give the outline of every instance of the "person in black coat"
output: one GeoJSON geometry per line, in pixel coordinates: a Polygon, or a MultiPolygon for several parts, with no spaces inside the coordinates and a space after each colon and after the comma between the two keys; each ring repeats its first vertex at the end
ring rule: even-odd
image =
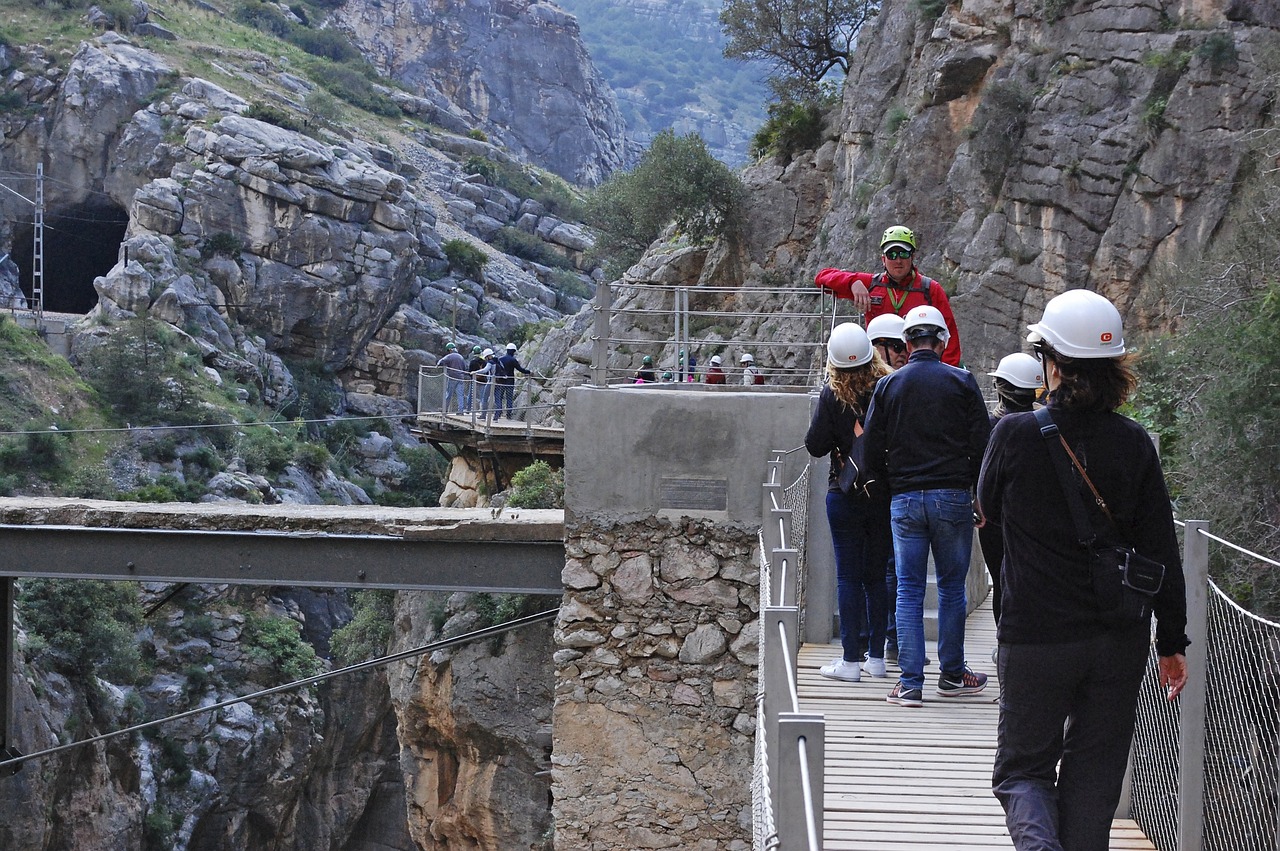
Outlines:
{"type": "Polygon", "coordinates": [[[843,493],[837,481],[861,425],[875,382],[890,371],[873,349],[864,329],[854,323],[844,323],[833,329],[827,346],[828,383],[822,389],[804,442],[812,457],[832,456],[826,506],[835,555],[842,656],[819,668],[822,675],[830,678],[858,682],[864,669],[870,676],[886,677],[884,656],[887,607],[885,572],[891,548],[887,490],[843,493]],[[864,617],[868,620],[868,654],[864,662],[859,638],[864,617]]]}
{"type": "MultiPolygon", "coordinates": [[[[1000,712],[992,791],[1003,806],[1011,839],[1020,851],[1107,851],[1112,818],[1119,800],[1134,727],[1138,692],[1147,664],[1151,639],[1150,616],[1120,620],[1106,611],[1099,595],[1111,590],[1096,583],[1094,546],[1084,543],[1069,508],[1077,496],[1106,546],[1124,544],[1165,566],[1164,582],[1153,598],[1160,683],[1172,701],[1187,683],[1185,587],[1169,498],[1155,445],[1140,425],[1115,412],[1137,383],[1128,365],[1119,311],[1100,294],[1074,289],[1052,299],[1028,338],[1043,364],[1052,423],[1074,453],[1114,519],[1107,520],[1074,467],[1064,484],[1048,442],[1034,413],[1010,413],[998,422],[983,461],[978,490],[980,512],[1004,531],[1003,604],[998,625],[1000,712]]],[[[1119,576],[1109,571],[1097,576],[1114,582],[1119,593],[1119,576]]]]}

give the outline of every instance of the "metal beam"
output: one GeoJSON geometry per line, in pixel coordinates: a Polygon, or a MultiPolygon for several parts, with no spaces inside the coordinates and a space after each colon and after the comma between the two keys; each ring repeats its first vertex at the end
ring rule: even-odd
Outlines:
{"type": "Polygon", "coordinates": [[[493,592],[560,595],[564,590],[560,578],[565,559],[563,541],[475,541],[372,535],[347,535],[320,533],[238,532],[0,525],[0,576],[331,587],[493,592]]]}

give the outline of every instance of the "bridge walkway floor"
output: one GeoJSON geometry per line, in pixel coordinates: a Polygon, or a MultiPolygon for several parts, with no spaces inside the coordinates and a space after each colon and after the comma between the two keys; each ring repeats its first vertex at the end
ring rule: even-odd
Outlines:
{"type": "MultiPolygon", "coordinates": [[[[865,677],[857,684],[822,678],[817,669],[839,654],[839,645],[805,644],[799,655],[799,692],[801,712],[822,712],[826,719],[824,848],[828,851],[865,851],[1012,848],[1001,807],[989,788],[996,746],[999,685],[990,659],[997,640],[989,599],[971,613],[966,626],[966,654],[973,668],[991,675],[985,693],[958,698],[940,698],[932,695],[937,673],[936,643],[928,641],[925,698],[922,708],[905,708],[885,702],[899,669],[891,661],[886,679],[865,677]]],[[[1110,849],[1155,849],[1134,821],[1119,818],[1113,822],[1110,849]]]]}

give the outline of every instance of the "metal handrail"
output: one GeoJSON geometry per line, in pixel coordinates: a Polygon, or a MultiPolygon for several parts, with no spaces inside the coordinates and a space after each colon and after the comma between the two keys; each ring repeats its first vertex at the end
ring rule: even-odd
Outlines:
{"type": "Polygon", "coordinates": [[[803,542],[791,527],[794,512],[781,506],[785,501],[780,481],[782,460],[790,450],[775,452],[765,477],[763,498],[768,518],[761,528],[761,642],[759,663],[760,691],[759,696],[757,781],[752,787],[758,793],[755,847],[761,851],[776,848],[818,851],[822,848],[823,778],[823,754],[825,746],[825,721],[822,715],[800,713],[798,688],[799,610],[796,604],[798,551],[787,547],[790,541],[803,542]]]}

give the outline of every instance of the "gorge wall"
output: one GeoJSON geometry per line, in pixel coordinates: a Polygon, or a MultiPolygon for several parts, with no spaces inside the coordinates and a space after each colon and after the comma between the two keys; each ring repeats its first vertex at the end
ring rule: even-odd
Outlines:
{"type": "MultiPolygon", "coordinates": [[[[626,281],[805,288],[823,266],[877,271],[879,235],[891,224],[905,223],[921,241],[917,267],[949,289],[967,364],[978,374],[991,370],[1002,355],[1021,349],[1027,323],[1037,320],[1049,297],[1078,286],[1100,291],[1119,304],[1131,336],[1170,326],[1157,286],[1160,275],[1179,275],[1179,262],[1200,256],[1228,223],[1232,205],[1256,167],[1252,139],[1275,126],[1280,18],[1273,5],[1225,0],[1105,0],[1047,3],[1040,0],[969,0],[945,5],[936,19],[926,19],[915,0],[888,0],[860,38],[839,108],[820,147],[786,162],[775,158],[748,167],[742,175],[751,195],[744,239],[703,249],[666,239],[626,275],[626,281]]],[[[645,353],[674,364],[676,347],[659,339],[651,346],[611,354],[611,370],[633,371],[645,353]]],[[[771,324],[779,338],[820,342],[811,324],[779,317],[771,324]]],[[[763,369],[807,367],[809,355],[778,349],[764,352],[763,369]]],[[[590,351],[576,335],[568,347],[576,370],[584,374],[590,351]]],[[[759,322],[746,319],[724,339],[752,340],[759,322]]],[[[804,301],[782,292],[767,302],[775,311],[803,306],[804,301]]],[[[618,319],[613,334],[625,338],[627,320],[618,319]]],[[[640,295],[638,306],[659,307],[640,295]]]]}

